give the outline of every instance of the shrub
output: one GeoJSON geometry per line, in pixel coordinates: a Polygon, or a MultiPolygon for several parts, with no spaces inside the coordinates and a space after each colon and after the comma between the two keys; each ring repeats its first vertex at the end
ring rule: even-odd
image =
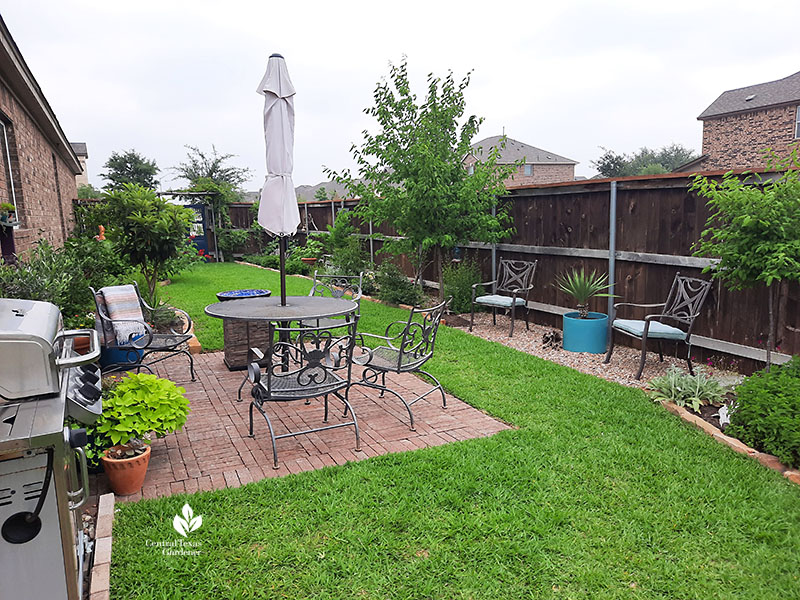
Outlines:
{"type": "Polygon", "coordinates": [[[422,291],[410,282],[397,266],[392,263],[387,262],[381,265],[376,275],[376,282],[378,286],[378,298],[382,301],[393,304],[406,304],[414,306],[420,304],[422,299],[422,291]]]}
{"type": "Polygon", "coordinates": [[[360,239],[356,237],[350,237],[343,243],[334,249],[331,256],[331,262],[340,273],[348,275],[356,275],[360,272],[365,270],[368,264],[367,258],[360,239]]]}
{"type": "Polygon", "coordinates": [[[185,423],[189,410],[189,401],[184,397],[185,389],[168,380],[147,373],[127,374],[103,399],[103,412],[96,424],[96,432],[110,443],[107,447],[124,443],[134,438],[142,438],[151,433],[155,433],[158,437],[180,430],[185,423]]]}
{"type": "Polygon", "coordinates": [[[313,258],[317,259],[321,258],[325,250],[325,248],[323,244],[317,237],[309,235],[306,240],[306,244],[303,246],[295,246],[291,252],[291,258],[313,258]]]}
{"type": "Polygon", "coordinates": [[[314,267],[306,264],[298,257],[293,256],[285,261],[286,274],[290,274],[309,275],[312,271],[314,267]]]}
{"type": "MultiPolygon", "coordinates": [[[[455,313],[461,313],[470,312],[471,308],[472,290],[472,285],[481,282],[481,271],[477,264],[472,261],[466,261],[446,266],[443,269],[444,297],[452,296],[453,299],[450,308],[455,313]]],[[[482,286],[479,286],[477,295],[483,295],[484,291],[482,286]]]]}
{"type": "Polygon", "coordinates": [[[762,371],[755,373],[736,388],[737,398],[731,417],[731,423],[726,433],[761,451],[775,455],[780,461],[788,466],[796,468],[800,467],[800,356],[795,356],[790,362],[780,366],[773,366],[770,372],[762,371]]]}
{"type": "Polygon", "coordinates": [[[676,367],[670,367],[666,375],[654,378],[648,383],[649,396],[656,402],[662,402],[671,401],[682,407],[688,405],[696,412],[700,412],[700,405],[718,405],[722,403],[724,398],[724,389],[719,382],[697,368],[695,375],[691,375],[676,367]]]}
{"type": "Polygon", "coordinates": [[[217,235],[217,243],[222,251],[226,262],[233,261],[233,254],[243,248],[249,242],[252,232],[248,229],[220,228],[217,235]]]}
{"type": "Polygon", "coordinates": [[[263,254],[259,255],[245,255],[241,260],[264,267],[275,269],[279,269],[279,256],[270,254],[266,255],[263,254]]]}

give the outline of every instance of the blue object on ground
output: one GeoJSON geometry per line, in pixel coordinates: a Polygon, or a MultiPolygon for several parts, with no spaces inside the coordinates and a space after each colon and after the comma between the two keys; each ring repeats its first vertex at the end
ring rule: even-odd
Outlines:
{"type": "Polygon", "coordinates": [[[608,315],[590,311],[587,318],[581,319],[578,312],[570,312],[563,315],[563,341],[562,346],[564,350],[574,352],[605,353],[608,335],[608,315]]]}
{"type": "Polygon", "coordinates": [[[271,290],[263,289],[241,289],[237,290],[232,290],[220,292],[216,294],[218,300],[223,301],[235,299],[261,297],[269,297],[271,294],[271,290]]]}

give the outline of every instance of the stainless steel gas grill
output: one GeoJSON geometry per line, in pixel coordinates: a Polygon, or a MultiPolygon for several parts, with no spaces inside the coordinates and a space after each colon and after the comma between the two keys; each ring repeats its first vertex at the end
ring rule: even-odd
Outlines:
{"type": "Polygon", "coordinates": [[[65,428],[64,419],[69,415],[84,423],[91,423],[101,414],[100,369],[95,365],[100,353],[99,338],[94,330],[63,331],[60,311],[53,304],[24,300],[0,299],[0,579],[3,589],[16,598],[81,600],[84,545],[79,510],[90,494],[86,460],[83,448],[86,442],[86,430],[65,428]],[[90,352],[84,356],[73,352],[72,341],[75,337],[90,335],[90,352]]]}

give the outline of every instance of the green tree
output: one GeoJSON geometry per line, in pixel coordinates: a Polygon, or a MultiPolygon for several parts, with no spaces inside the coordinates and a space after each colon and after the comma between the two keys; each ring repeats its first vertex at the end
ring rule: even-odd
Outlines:
{"type": "Polygon", "coordinates": [[[698,157],[695,152],[679,144],[673,144],[654,150],[642,146],[634,155],[618,154],[611,150],[601,147],[604,152],[596,161],[590,161],[603,177],[618,177],[670,173],[683,164],[698,157]]]}
{"type": "Polygon", "coordinates": [[[127,184],[135,184],[151,189],[158,188],[159,181],[155,178],[159,171],[155,161],[147,159],[134,150],[129,150],[123,153],[113,152],[104,165],[106,172],[100,174],[108,182],[103,189],[110,191],[120,190],[127,184]]]}
{"type": "Polygon", "coordinates": [[[428,75],[426,100],[419,104],[410,87],[406,59],[399,66],[390,65],[389,80],[379,82],[374,93],[375,104],[363,112],[377,120],[379,128],[375,135],[365,130],[363,145],[351,148],[358,167],[357,179],[346,170],[341,176],[325,170],[346,186],[350,194],[361,199],[356,212],[362,220],[372,219],[376,224],[389,223],[403,239],[386,241],[384,248],[388,252],[406,254],[415,266],[418,282],[428,254],[432,252],[442,296],[442,260],[444,252],[468,241],[496,242],[509,234],[507,213],[500,208],[494,217],[491,210],[498,205],[497,197],[505,193],[503,181],[513,167],[497,166],[498,148],[489,149],[486,160],[476,164],[471,176],[461,163],[470,152],[470,142],[478,130],[482,120],[473,115],[463,119],[465,108],[464,91],[469,83],[469,74],[458,84],[451,71],[444,79],[428,75]]]}
{"type": "Polygon", "coordinates": [[[187,145],[187,161],[173,168],[180,177],[187,179],[192,184],[201,179],[208,179],[220,184],[226,183],[236,190],[250,178],[251,169],[232,166],[224,164],[236,155],[230,154],[218,154],[214,145],[210,154],[204,152],[195,146],[187,145]]]}
{"type": "Polygon", "coordinates": [[[769,167],[784,172],[778,177],[763,181],[756,175],[737,176],[729,172],[719,181],[697,175],[689,188],[707,199],[713,213],[695,246],[695,255],[715,257],[720,260],[704,270],[733,290],[765,285],[768,291],[769,330],[767,349],[767,365],[771,364],[771,353],[775,343],[774,305],[775,301],[774,285],[784,280],[800,281],[800,187],[798,149],[796,144],[787,159],[781,159],[772,152],[767,152],[769,167]]]}
{"type": "Polygon", "coordinates": [[[106,208],[110,227],[107,233],[117,252],[132,265],[139,268],[147,283],[149,300],[155,299],[157,283],[160,279],[179,272],[196,258],[196,252],[188,237],[190,226],[194,219],[194,213],[190,210],[168,202],[152,190],[140,185],[126,184],[120,189],[109,193],[106,208]]]}
{"type": "Polygon", "coordinates": [[[80,184],[77,189],[77,198],[81,200],[94,199],[102,197],[102,191],[96,188],[90,184],[80,184]]]}
{"type": "Polygon", "coordinates": [[[314,200],[323,202],[329,200],[328,195],[326,189],[323,187],[319,187],[321,188],[318,188],[314,195],[314,200]]]}

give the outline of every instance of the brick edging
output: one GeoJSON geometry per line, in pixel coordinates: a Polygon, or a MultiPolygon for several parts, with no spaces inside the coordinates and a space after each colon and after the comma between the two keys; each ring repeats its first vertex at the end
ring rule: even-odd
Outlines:
{"type": "Polygon", "coordinates": [[[110,572],[112,541],[112,528],[114,515],[115,497],[113,492],[100,496],[95,531],[94,562],[91,574],[89,600],[110,600],[110,572]]]}
{"type": "Polygon", "coordinates": [[[662,405],[670,412],[678,416],[688,423],[692,424],[712,437],[719,442],[726,445],[737,452],[754,458],[764,466],[779,472],[791,482],[800,485],[800,470],[792,469],[782,464],[775,456],[757,451],[735,438],[726,435],[713,425],[709,423],[696,414],[671,402],[666,402],[662,405]]]}

